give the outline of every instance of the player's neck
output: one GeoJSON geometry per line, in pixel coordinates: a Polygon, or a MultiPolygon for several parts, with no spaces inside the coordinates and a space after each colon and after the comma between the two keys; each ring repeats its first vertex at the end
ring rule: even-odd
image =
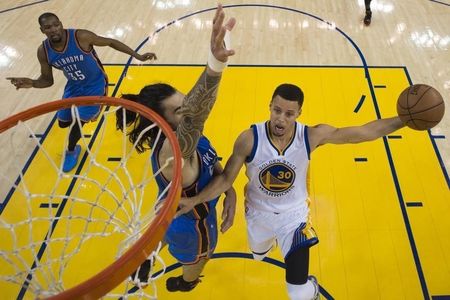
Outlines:
{"type": "Polygon", "coordinates": [[[273,134],[271,129],[269,127],[269,132],[272,142],[274,142],[278,148],[283,149],[289,144],[292,139],[293,133],[294,135],[294,130],[292,129],[288,131],[287,131],[282,135],[275,135],[273,134]]]}

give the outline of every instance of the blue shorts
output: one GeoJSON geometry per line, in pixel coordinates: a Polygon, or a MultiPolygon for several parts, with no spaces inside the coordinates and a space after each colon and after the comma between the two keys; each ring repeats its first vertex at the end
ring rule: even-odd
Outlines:
{"type": "MultiPolygon", "coordinates": [[[[103,96],[107,95],[107,90],[106,79],[100,78],[98,81],[94,82],[90,85],[83,85],[81,86],[68,83],[66,85],[63,96],[63,99],[68,98],[84,96],[103,96]]],[[[87,122],[91,121],[96,120],[101,110],[102,105],[96,105],[92,106],[83,106],[77,107],[78,112],[82,121],[87,122]]],[[[71,108],[58,110],[57,115],[58,120],[65,122],[72,122],[72,117],[71,108]]]]}
{"type": "MultiPolygon", "coordinates": [[[[80,118],[81,121],[86,122],[92,121],[96,119],[97,119],[101,109],[101,105],[97,105],[93,106],[81,106],[76,108],[78,111],[80,118]]],[[[67,109],[58,110],[57,115],[58,120],[65,122],[72,122],[72,115],[71,108],[65,108],[67,109]]]]}
{"type": "Polygon", "coordinates": [[[210,258],[217,244],[217,238],[218,234],[217,227],[217,220],[215,208],[213,208],[205,219],[194,219],[188,215],[182,215],[172,221],[165,235],[165,241],[168,245],[169,252],[182,264],[195,264],[200,258],[205,257],[210,258]]]}

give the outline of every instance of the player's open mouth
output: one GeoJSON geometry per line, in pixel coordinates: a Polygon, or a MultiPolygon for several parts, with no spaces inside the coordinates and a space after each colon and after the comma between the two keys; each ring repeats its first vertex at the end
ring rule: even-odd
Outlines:
{"type": "Polygon", "coordinates": [[[275,125],[275,129],[274,127],[276,133],[283,133],[284,131],[284,127],[277,125],[275,125]]]}

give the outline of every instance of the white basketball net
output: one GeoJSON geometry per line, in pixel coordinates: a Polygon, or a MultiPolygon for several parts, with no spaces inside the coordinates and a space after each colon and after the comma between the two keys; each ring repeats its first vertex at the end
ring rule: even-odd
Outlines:
{"type": "MultiPolygon", "coordinates": [[[[88,279],[112,263],[140,238],[155,216],[155,205],[159,202],[154,173],[151,166],[151,150],[141,155],[135,151],[136,144],[131,145],[126,134],[116,130],[116,114],[117,107],[103,113],[104,121],[95,138],[89,135],[99,123],[93,123],[82,126],[77,110],[72,106],[73,122],[71,126],[79,126],[83,136],[78,143],[82,148],[77,167],[69,173],[62,172],[64,153],[67,148],[69,128],[60,129],[55,123],[45,140],[38,134],[54,113],[46,114],[18,124],[0,135],[0,145],[7,156],[0,172],[2,194],[0,200],[7,198],[8,203],[3,203],[0,218],[0,288],[2,294],[20,298],[20,290],[25,291],[26,298],[43,298],[58,294],[88,279]],[[25,163],[36,146],[38,150],[28,168],[24,170],[25,163]],[[75,171],[82,164],[78,175],[75,171]],[[6,196],[12,190],[12,196],[6,196]]],[[[149,257],[153,266],[148,282],[149,287],[144,290],[127,281],[115,288],[107,297],[136,297],[156,299],[156,287],[154,281],[164,273],[165,266],[158,254],[161,245],[149,257]]],[[[158,172],[167,167],[167,162],[158,172]]],[[[159,128],[158,139],[162,136],[159,128]]],[[[123,111],[124,124],[126,119],[123,111]]]]}

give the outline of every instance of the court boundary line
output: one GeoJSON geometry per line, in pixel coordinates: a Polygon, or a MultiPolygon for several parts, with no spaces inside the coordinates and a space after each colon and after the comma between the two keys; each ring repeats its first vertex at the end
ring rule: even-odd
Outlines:
{"type": "MultiPolygon", "coordinates": [[[[431,130],[427,130],[428,135],[431,142],[436,155],[440,165],[442,172],[447,183],[448,188],[450,189],[450,179],[444,162],[441,156],[439,149],[435,140],[439,138],[433,134],[432,135],[431,130]]],[[[404,72],[410,85],[414,84],[413,83],[413,82],[406,67],[404,67],[404,72]]],[[[445,139],[445,134],[444,137],[445,139]]]]}
{"type": "MultiPolygon", "coordinates": [[[[404,204],[403,196],[399,196],[399,189],[401,190],[398,183],[398,179],[396,173],[393,169],[396,166],[391,166],[391,158],[390,149],[388,154],[388,152],[385,153],[388,155],[388,161],[390,165],[392,175],[396,178],[394,182],[399,200],[404,205],[400,204],[402,214],[407,214],[406,207],[405,202],[404,204]]],[[[103,123],[103,117],[99,121],[97,126],[89,143],[88,147],[91,148],[94,143],[100,129],[103,123]]],[[[75,174],[79,174],[84,166],[84,164],[87,158],[87,153],[86,150],[79,164],[75,174]]],[[[410,224],[409,219],[404,217],[404,221],[408,223],[404,226],[410,229],[407,229],[408,238],[413,238],[412,229],[410,224]]],[[[77,178],[73,178],[70,184],[66,193],[66,196],[69,197],[72,190],[76,184],[77,178]]],[[[414,242],[413,246],[410,241],[410,246],[414,248],[414,250],[411,250],[417,254],[413,255],[416,265],[416,269],[418,266],[417,264],[418,262],[420,266],[420,260],[416,255],[418,255],[417,249],[414,242]]],[[[58,208],[57,216],[61,215],[67,201],[65,197],[58,208]]],[[[125,76],[122,76],[119,80],[114,89],[112,96],[116,95],[125,76]]],[[[396,69],[401,68],[405,70],[405,74],[407,74],[407,70],[406,67],[379,66],[376,68],[389,69],[396,69]]],[[[25,288],[24,293],[19,293],[18,299],[22,299],[27,288],[25,282],[22,289],[25,288]]],[[[46,246],[44,244],[40,247],[44,247],[39,250],[40,258],[45,250],[46,246]]],[[[51,127],[54,125],[54,121],[49,123],[50,124],[46,130],[46,132],[50,131],[51,127]]],[[[57,223],[57,219],[54,224],[47,234],[51,234],[53,230],[57,223]]],[[[374,89],[371,90],[373,102],[376,102],[376,98],[374,94],[374,89]]],[[[304,68],[311,68],[312,66],[302,66],[293,66],[291,67],[304,68]]],[[[30,158],[27,162],[28,166],[26,167],[28,168],[34,158],[30,158]]],[[[189,67],[204,67],[204,65],[189,65],[189,67]]],[[[386,137],[382,137],[386,148],[387,139],[386,137]]],[[[268,66],[271,67],[286,67],[283,65],[278,65],[280,66],[273,65],[268,66]]],[[[329,68],[329,66],[313,66],[316,67],[325,68],[329,68]]],[[[439,150],[434,146],[435,153],[438,154],[439,150]]],[[[240,65],[234,67],[249,67],[246,65],[240,65]]],[[[334,66],[337,68],[345,68],[342,66],[334,66]]],[[[1,213],[3,209],[7,205],[3,205],[1,213]]],[[[358,66],[351,66],[352,68],[356,68],[358,66]]],[[[126,65],[129,67],[125,68],[128,70],[130,65],[126,65]]],[[[253,67],[258,67],[255,65],[250,65],[253,67]]],[[[179,66],[175,64],[170,66],[179,66]]],[[[421,279],[419,274],[419,280],[425,280],[421,279]]],[[[266,67],[265,65],[259,67],[266,67]]],[[[364,67],[359,66],[360,69],[364,67]]],[[[154,66],[152,65],[145,65],[148,66],[154,66]]],[[[116,66],[115,64],[110,66],[116,66]]],[[[410,80],[408,76],[408,80],[410,80]]]]}
{"type": "Polygon", "coordinates": [[[26,7],[38,4],[45,2],[49,2],[51,0],[39,0],[41,1],[37,1],[30,3],[18,6],[10,8],[0,11],[0,15],[2,13],[4,13],[15,10],[26,7]]]}
{"type": "Polygon", "coordinates": [[[443,5],[448,6],[450,7],[450,4],[443,2],[435,0],[430,0],[428,1],[443,5]]]}
{"type": "MultiPolygon", "coordinates": [[[[219,252],[212,255],[211,259],[234,258],[242,259],[242,258],[251,260],[255,262],[260,262],[253,258],[253,254],[242,252],[219,252]]],[[[165,270],[159,270],[155,272],[153,276],[157,276],[164,272],[166,274],[181,267],[183,265],[178,262],[166,267],[165,270]]],[[[261,261],[284,269],[285,269],[285,264],[277,259],[266,257],[261,261]]],[[[334,300],[334,297],[319,283],[320,294],[328,300],[334,300]]],[[[139,290],[137,287],[133,287],[128,291],[128,295],[134,293],[139,290]]]]}

